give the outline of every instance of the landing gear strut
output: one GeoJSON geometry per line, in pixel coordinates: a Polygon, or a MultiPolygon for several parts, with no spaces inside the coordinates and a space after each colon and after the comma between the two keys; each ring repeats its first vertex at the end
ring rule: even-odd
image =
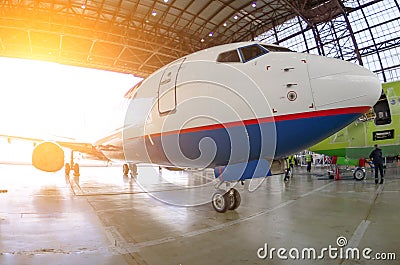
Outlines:
{"type": "Polygon", "coordinates": [[[240,194],[236,189],[232,188],[227,191],[220,189],[219,189],[213,194],[212,199],[212,205],[215,210],[220,213],[224,213],[228,210],[234,210],[238,208],[241,202],[241,198],[240,194]]]}
{"type": "Polygon", "coordinates": [[[68,177],[70,174],[71,169],[73,169],[74,173],[73,175],[76,177],[79,177],[80,175],[80,168],[78,163],[74,163],[74,151],[71,151],[70,163],[66,163],[65,166],[65,173],[68,177]]]}

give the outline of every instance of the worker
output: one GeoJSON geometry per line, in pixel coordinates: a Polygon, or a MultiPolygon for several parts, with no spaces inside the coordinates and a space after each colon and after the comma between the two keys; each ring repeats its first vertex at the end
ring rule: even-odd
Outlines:
{"type": "Polygon", "coordinates": [[[379,170],[381,178],[380,182],[379,183],[382,184],[383,184],[384,180],[383,165],[382,151],[378,146],[377,144],[374,145],[374,149],[371,153],[369,157],[372,161],[374,165],[375,171],[375,184],[378,184],[378,171],[379,170]]]}
{"type": "Polygon", "coordinates": [[[311,172],[311,171],[312,155],[309,153],[306,154],[307,171],[307,172],[311,172]]]}
{"type": "Polygon", "coordinates": [[[288,181],[290,176],[291,178],[293,175],[293,168],[295,163],[295,159],[294,155],[291,155],[286,158],[286,167],[287,167],[285,175],[284,181],[288,181]]]}

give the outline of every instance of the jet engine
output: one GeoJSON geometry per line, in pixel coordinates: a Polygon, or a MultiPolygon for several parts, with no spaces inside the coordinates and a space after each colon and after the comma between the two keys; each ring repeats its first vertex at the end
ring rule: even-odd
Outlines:
{"type": "Polygon", "coordinates": [[[64,162],[64,152],[62,148],[56,143],[52,142],[42,142],[36,146],[33,151],[32,156],[32,165],[36,168],[43,171],[50,172],[55,172],[63,168],[64,162]]]}

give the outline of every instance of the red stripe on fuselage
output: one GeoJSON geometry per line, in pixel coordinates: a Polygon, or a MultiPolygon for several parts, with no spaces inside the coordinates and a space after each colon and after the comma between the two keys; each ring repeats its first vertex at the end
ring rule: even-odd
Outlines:
{"type": "MultiPolygon", "coordinates": [[[[191,128],[187,128],[179,130],[151,134],[151,137],[157,137],[163,135],[163,136],[175,134],[182,134],[196,132],[201,131],[212,130],[242,126],[272,122],[276,122],[292,120],[311,118],[318,117],[330,116],[350,114],[355,114],[359,113],[360,115],[367,112],[371,108],[368,106],[364,106],[362,107],[354,107],[334,109],[317,111],[313,111],[307,112],[290,114],[263,118],[232,122],[221,124],[215,124],[202,126],[191,128]]],[[[135,137],[130,139],[137,138],[135,137]]]]}

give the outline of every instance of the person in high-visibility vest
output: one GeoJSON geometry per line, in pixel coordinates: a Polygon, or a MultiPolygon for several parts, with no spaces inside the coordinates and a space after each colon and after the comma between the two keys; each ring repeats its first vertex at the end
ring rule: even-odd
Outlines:
{"type": "Polygon", "coordinates": [[[289,177],[293,176],[293,169],[295,162],[295,160],[294,155],[290,155],[292,156],[288,156],[285,161],[286,163],[286,169],[287,167],[286,171],[284,181],[288,181],[289,177]]]}
{"type": "Polygon", "coordinates": [[[312,159],[312,155],[308,153],[309,154],[306,154],[307,171],[307,172],[311,172],[311,165],[312,159]]]}

